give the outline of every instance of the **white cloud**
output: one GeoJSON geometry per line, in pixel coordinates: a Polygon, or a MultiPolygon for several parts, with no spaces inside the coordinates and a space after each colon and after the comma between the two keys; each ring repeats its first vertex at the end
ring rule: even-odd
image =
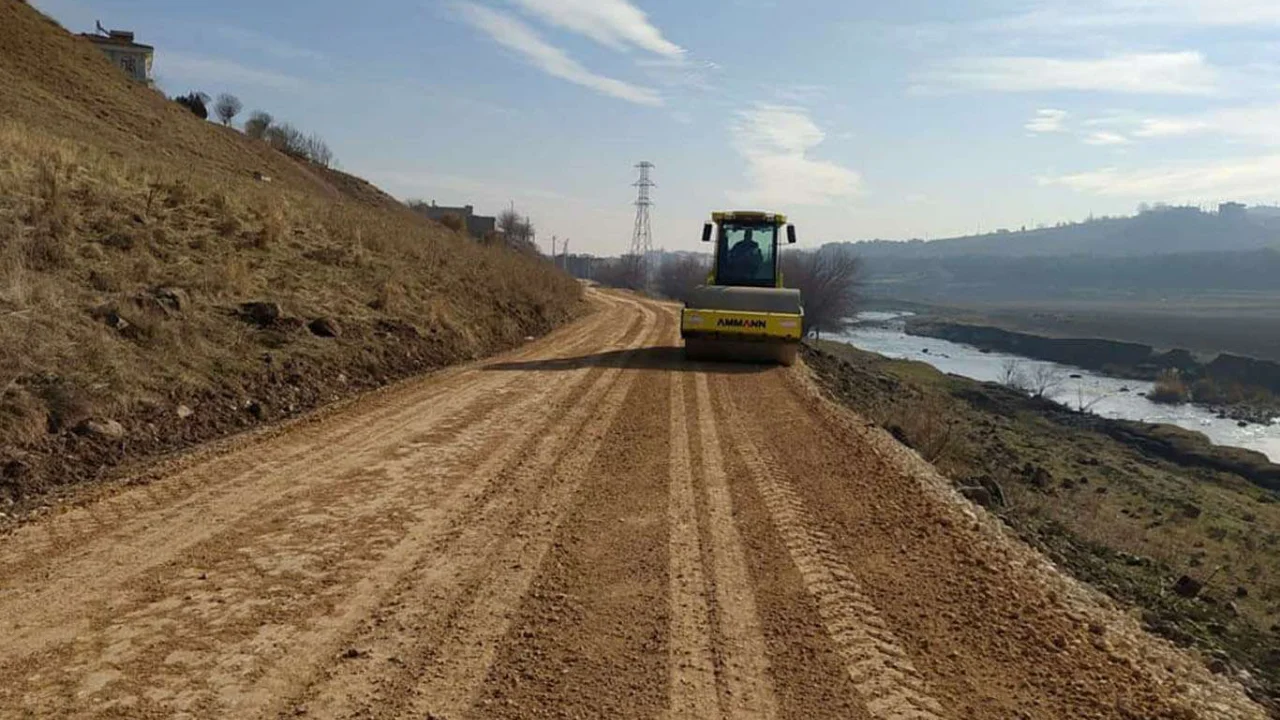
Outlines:
{"type": "Polygon", "coordinates": [[[1143,94],[1202,95],[1216,93],[1219,75],[1198,51],[1159,53],[1134,53],[1087,59],[1071,59],[1025,56],[958,58],[917,77],[921,89],[939,91],[962,89],[1015,92],[1075,90],[1143,94]]]}
{"type": "Polygon", "coordinates": [[[1111,146],[1128,144],[1132,141],[1127,137],[1121,134],[1109,131],[1097,131],[1086,136],[1083,140],[1084,144],[1099,146],[1111,146]]]}
{"type": "Polygon", "coordinates": [[[1173,116],[1142,118],[1133,134],[1138,137],[1149,138],[1180,137],[1194,135],[1214,135],[1268,145],[1280,145],[1280,105],[1266,105],[1245,107],[1226,108],[1194,116],[1173,116]]]}
{"type": "Polygon", "coordinates": [[[1000,29],[1022,32],[1073,33],[1091,29],[1109,29],[1139,27],[1223,27],[1273,25],[1280,24],[1280,4],[1270,0],[1080,0],[1070,3],[1063,3],[1053,0],[1022,13],[1001,19],[991,25],[1000,29]]]}
{"type": "Polygon", "coordinates": [[[1207,124],[1197,120],[1181,118],[1147,118],[1140,121],[1140,127],[1132,133],[1137,137],[1154,138],[1186,135],[1195,132],[1208,129],[1207,124]]]}
{"type": "Polygon", "coordinates": [[[586,87],[602,94],[643,105],[660,106],[663,102],[657,91],[591,72],[559,48],[549,44],[532,29],[511,15],[482,6],[463,2],[456,5],[461,15],[467,22],[486,33],[496,42],[520,54],[533,65],[549,75],[586,87]]]}
{"type": "Polygon", "coordinates": [[[741,112],[731,128],[732,144],[747,162],[750,189],[731,194],[733,201],[752,206],[822,205],[856,196],[860,191],[862,180],[857,172],[832,162],[810,158],[809,153],[824,140],[825,134],[801,108],[757,103],[753,109],[741,112]]]}
{"type": "Polygon", "coordinates": [[[602,44],[617,50],[638,49],[670,58],[678,58],[684,54],[684,50],[664,37],[661,31],[650,22],[645,13],[626,0],[511,0],[517,5],[551,24],[586,36],[602,44]]]}
{"type": "Polygon", "coordinates": [[[1068,115],[1066,111],[1058,109],[1041,109],[1024,125],[1025,129],[1034,134],[1065,132],[1064,121],[1068,115]]]}
{"type": "Polygon", "coordinates": [[[176,77],[188,83],[211,82],[259,86],[282,90],[299,90],[309,85],[307,80],[287,75],[248,67],[227,59],[203,56],[174,51],[167,51],[158,55],[156,61],[156,74],[168,77],[176,77]]]}
{"type": "Polygon", "coordinates": [[[1171,165],[1152,168],[1124,170],[1112,168],[1074,174],[1038,178],[1039,185],[1048,186],[1062,186],[1078,191],[1108,197],[1195,203],[1208,198],[1230,197],[1244,200],[1273,199],[1280,184],[1280,153],[1206,163],[1171,165]]]}

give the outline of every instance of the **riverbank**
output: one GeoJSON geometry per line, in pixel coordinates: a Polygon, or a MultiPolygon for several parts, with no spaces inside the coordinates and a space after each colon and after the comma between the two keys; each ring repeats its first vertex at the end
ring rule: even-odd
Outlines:
{"type": "Polygon", "coordinates": [[[1272,488],[1280,487],[1280,469],[1255,452],[1213,446],[1201,435],[1172,427],[1113,420],[1081,413],[998,386],[945,374],[921,362],[892,360],[839,343],[821,342],[806,349],[806,361],[832,395],[912,447],[954,481],[963,493],[995,514],[1023,538],[1067,570],[1140,613],[1148,628],[1180,645],[1197,647],[1213,670],[1238,676],[1258,698],[1274,702],[1280,698],[1280,651],[1272,650],[1280,636],[1280,508],[1272,488]]]}
{"type": "Polygon", "coordinates": [[[1154,381],[1163,373],[1176,372],[1188,390],[1186,398],[1213,409],[1222,416],[1239,421],[1266,424],[1280,416],[1280,363],[1223,353],[1205,362],[1182,348],[1162,352],[1150,345],[1097,338],[1058,338],[1019,332],[993,326],[963,323],[926,317],[912,317],[906,321],[906,333],[918,336],[937,338],[968,345],[990,352],[1002,352],[1084,368],[1120,378],[1154,381]]]}

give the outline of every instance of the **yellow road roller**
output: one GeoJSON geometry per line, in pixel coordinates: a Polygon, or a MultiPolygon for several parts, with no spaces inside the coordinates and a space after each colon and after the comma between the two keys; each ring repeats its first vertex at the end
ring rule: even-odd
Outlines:
{"type": "Polygon", "coordinates": [[[714,243],[714,263],[705,285],[697,286],[682,309],[681,331],[687,359],[793,364],[803,333],[803,307],[799,290],[783,287],[779,253],[783,233],[789,245],[796,242],[795,228],[780,214],[754,211],[713,212],[711,222],[704,225],[702,241],[714,243]]]}

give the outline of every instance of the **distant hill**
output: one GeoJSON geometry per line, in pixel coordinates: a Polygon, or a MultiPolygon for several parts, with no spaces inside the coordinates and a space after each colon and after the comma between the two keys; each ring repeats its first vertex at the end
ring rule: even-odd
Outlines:
{"type": "Polygon", "coordinates": [[[1059,299],[1154,299],[1187,297],[1209,293],[1237,293],[1272,294],[1280,292],[1280,248],[1242,251],[1183,253],[1134,257],[1097,257],[1078,255],[1059,257],[1009,257],[970,255],[947,257],[863,257],[868,296],[944,304],[1059,299]]]}
{"type": "Polygon", "coordinates": [[[1003,257],[1054,257],[1078,255],[1097,257],[1127,257],[1219,251],[1245,251],[1280,246],[1280,208],[1264,207],[1246,209],[1241,205],[1227,204],[1221,212],[1211,213],[1192,207],[1158,207],[1131,217],[1097,219],[1054,227],[1014,231],[999,231],[988,234],[927,241],[871,241],[852,243],[857,252],[865,258],[938,258],[968,255],[1003,257]]]}

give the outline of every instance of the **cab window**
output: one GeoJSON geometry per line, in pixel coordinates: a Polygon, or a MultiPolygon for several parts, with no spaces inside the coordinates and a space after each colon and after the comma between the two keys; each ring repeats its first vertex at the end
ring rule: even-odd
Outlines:
{"type": "Polygon", "coordinates": [[[772,286],[775,282],[774,259],[775,240],[778,229],[776,225],[743,225],[727,223],[721,227],[718,275],[720,285],[772,286]]]}

